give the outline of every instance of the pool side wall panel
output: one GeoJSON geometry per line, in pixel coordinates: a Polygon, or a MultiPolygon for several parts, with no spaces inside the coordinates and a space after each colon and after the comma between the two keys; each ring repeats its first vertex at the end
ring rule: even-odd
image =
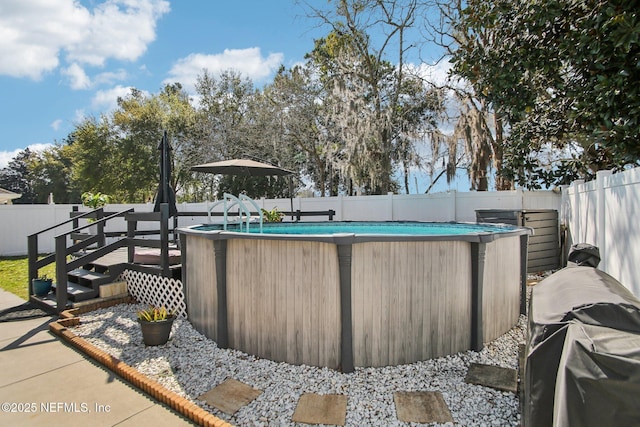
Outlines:
{"type": "Polygon", "coordinates": [[[340,363],[340,289],[337,246],[333,244],[306,241],[230,239],[228,243],[227,262],[227,285],[229,340],[230,347],[261,357],[276,361],[338,368],[340,363]]]}
{"type": "Polygon", "coordinates": [[[498,239],[486,244],[482,305],[483,339],[484,343],[494,340],[507,331],[517,323],[520,315],[521,275],[520,242],[520,238],[516,237],[498,239]]]}
{"type": "Polygon", "coordinates": [[[467,350],[470,342],[471,284],[469,243],[458,241],[436,242],[372,242],[353,245],[352,290],[353,340],[354,362],[356,367],[394,365],[415,362],[467,350]]]}
{"type": "Polygon", "coordinates": [[[184,261],[186,265],[184,272],[185,276],[186,300],[188,311],[188,317],[195,329],[214,341],[218,341],[218,296],[215,251],[213,240],[195,236],[186,236],[186,247],[188,255],[184,261]]]}

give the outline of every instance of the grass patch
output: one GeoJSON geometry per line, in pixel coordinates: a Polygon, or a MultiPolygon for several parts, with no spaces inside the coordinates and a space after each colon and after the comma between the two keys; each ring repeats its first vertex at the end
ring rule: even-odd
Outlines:
{"type": "MultiPolygon", "coordinates": [[[[28,300],[28,258],[24,256],[22,257],[0,257],[0,288],[12,293],[25,300],[28,300]]],[[[51,278],[55,278],[55,262],[43,268],[39,269],[39,276],[46,275],[51,278]]]]}

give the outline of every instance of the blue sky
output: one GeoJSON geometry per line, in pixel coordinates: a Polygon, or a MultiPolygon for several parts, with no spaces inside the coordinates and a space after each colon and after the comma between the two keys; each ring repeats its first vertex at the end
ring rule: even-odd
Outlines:
{"type": "Polygon", "coordinates": [[[188,87],[204,67],[213,72],[235,67],[258,84],[269,81],[280,64],[291,66],[303,60],[304,54],[313,48],[313,40],[323,34],[304,14],[304,10],[292,0],[197,1],[133,0],[88,1],[58,0],[3,0],[0,4],[0,91],[3,100],[0,104],[1,129],[0,146],[0,168],[17,152],[30,146],[63,140],[83,116],[109,111],[113,107],[118,96],[127,93],[129,86],[156,94],[166,82],[179,81],[188,87]]]}
{"type": "MultiPolygon", "coordinates": [[[[55,142],[62,142],[82,118],[108,112],[115,107],[117,97],[126,95],[131,87],[155,94],[167,83],[178,81],[191,93],[197,76],[205,67],[212,74],[232,68],[250,77],[258,86],[269,82],[280,64],[290,67],[304,60],[304,55],[312,50],[314,40],[327,34],[327,28],[318,28],[318,21],[305,17],[305,10],[294,0],[245,0],[239,1],[185,0],[0,0],[0,7],[0,133],[0,168],[4,167],[19,151],[29,147],[37,149],[55,142]]],[[[321,8],[328,5],[327,0],[316,0],[321,8]]],[[[427,184],[420,184],[422,192],[427,184]]]]}

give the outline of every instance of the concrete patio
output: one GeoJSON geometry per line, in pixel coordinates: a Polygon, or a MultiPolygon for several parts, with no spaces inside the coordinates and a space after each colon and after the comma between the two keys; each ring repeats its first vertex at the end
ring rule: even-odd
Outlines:
{"type": "MultiPolygon", "coordinates": [[[[67,345],[50,333],[48,326],[56,317],[47,316],[35,318],[0,322],[0,403],[0,425],[41,426],[59,425],[72,426],[185,426],[194,424],[169,408],[153,400],[109,371],[67,345]]],[[[6,291],[0,289],[0,312],[25,303],[25,301],[6,291]]]]}

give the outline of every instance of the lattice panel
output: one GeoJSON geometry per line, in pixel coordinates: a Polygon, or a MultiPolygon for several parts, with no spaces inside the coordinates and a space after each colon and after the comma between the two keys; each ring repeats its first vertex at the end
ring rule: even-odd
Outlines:
{"type": "Polygon", "coordinates": [[[129,270],[125,270],[121,275],[122,279],[126,280],[130,294],[139,302],[159,306],[164,306],[168,309],[174,309],[179,317],[186,317],[186,305],[184,296],[182,283],[180,280],[129,270]]]}

